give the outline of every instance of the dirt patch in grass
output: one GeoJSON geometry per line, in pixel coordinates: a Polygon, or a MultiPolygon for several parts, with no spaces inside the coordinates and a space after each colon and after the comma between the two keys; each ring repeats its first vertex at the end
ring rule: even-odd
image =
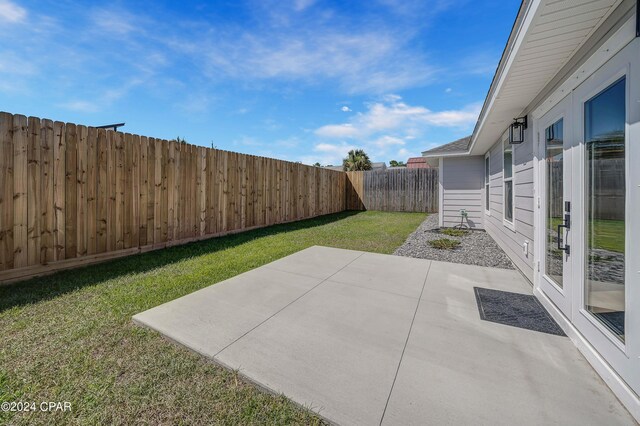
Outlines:
{"type": "Polygon", "coordinates": [[[144,254],[0,288],[0,401],[68,401],[73,405],[70,413],[0,413],[0,424],[292,424],[319,424],[321,419],[280,396],[267,394],[240,380],[236,375],[209,362],[202,357],[164,339],[157,333],[134,325],[131,320],[132,315],[314,245],[321,245],[391,254],[425,218],[423,214],[366,212],[358,213],[346,212],[290,224],[276,226],[144,254]]]}

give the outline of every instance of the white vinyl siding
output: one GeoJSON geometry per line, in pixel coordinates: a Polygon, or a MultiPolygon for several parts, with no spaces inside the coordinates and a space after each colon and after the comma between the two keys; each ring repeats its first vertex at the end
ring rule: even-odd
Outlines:
{"type": "Polygon", "coordinates": [[[530,127],[525,134],[525,143],[518,145],[512,145],[512,162],[513,202],[513,227],[506,226],[503,218],[505,197],[504,184],[505,180],[503,171],[504,139],[502,138],[488,151],[490,168],[489,187],[490,214],[484,217],[484,226],[486,230],[531,282],[533,282],[534,225],[533,166],[533,135],[530,127]],[[523,249],[524,242],[529,242],[526,255],[523,249]]]}
{"type": "MultiPolygon", "coordinates": [[[[531,123],[525,133],[525,140],[523,144],[513,146],[514,212],[514,229],[505,226],[503,218],[503,175],[502,171],[503,155],[503,138],[496,142],[488,152],[490,172],[489,181],[489,214],[483,214],[481,227],[485,229],[529,280],[533,283],[534,257],[534,215],[535,201],[534,197],[533,140],[533,127],[531,123]],[[527,254],[522,249],[526,240],[529,244],[527,254]]],[[[558,90],[567,79],[584,64],[587,59],[596,52],[612,33],[635,14],[635,1],[623,0],[622,4],[611,16],[607,25],[600,27],[544,89],[538,96],[520,115],[529,114],[543,103],[551,95],[558,90]]],[[[447,194],[443,184],[442,201],[447,200],[445,213],[449,219],[446,226],[454,226],[456,218],[459,224],[459,211],[454,211],[453,197],[469,197],[476,200],[472,186],[467,190],[458,187],[453,194],[447,194]]],[[[481,164],[478,176],[479,189],[478,202],[481,210],[484,210],[484,156],[479,156],[481,164]]],[[[454,158],[448,158],[443,161],[447,166],[441,168],[441,173],[452,174],[460,172],[459,167],[449,172],[448,165],[460,165],[453,162],[454,158]]],[[[459,160],[475,157],[460,157],[459,160]]],[[[533,122],[533,117],[529,115],[529,119],[533,122]]]]}
{"type": "Polygon", "coordinates": [[[448,227],[460,225],[461,221],[460,209],[465,209],[468,214],[465,224],[474,229],[479,229],[483,228],[484,209],[483,205],[484,185],[484,156],[479,156],[444,158],[442,162],[443,166],[440,171],[442,178],[443,195],[442,200],[442,210],[443,226],[448,227]]]}

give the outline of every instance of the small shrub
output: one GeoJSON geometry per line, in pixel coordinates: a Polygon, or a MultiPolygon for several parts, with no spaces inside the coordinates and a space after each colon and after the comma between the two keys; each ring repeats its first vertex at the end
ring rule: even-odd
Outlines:
{"type": "Polygon", "coordinates": [[[449,250],[454,249],[460,245],[460,242],[458,241],[446,238],[442,238],[440,239],[432,240],[427,242],[431,245],[431,246],[438,249],[449,250]]]}
{"type": "Polygon", "coordinates": [[[461,237],[466,235],[470,232],[468,230],[453,228],[445,228],[440,230],[440,233],[450,236],[457,237],[461,237]]]}

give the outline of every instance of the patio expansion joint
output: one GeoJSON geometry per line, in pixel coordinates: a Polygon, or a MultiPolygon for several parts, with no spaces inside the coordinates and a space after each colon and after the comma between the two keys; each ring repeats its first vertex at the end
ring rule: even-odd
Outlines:
{"type": "MultiPolygon", "coordinates": [[[[363,252],[328,277],[322,280],[311,288],[302,294],[262,321],[240,336],[230,343],[225,346],[211,357],[217,360],[218,355],[219,355],[228,348],[252,332],[284,310],[299,300],[324,283],[328,281],[332,277],[350,265],[366,253],[363,252]]],[[[303,276],[305,275],[297,274],[296,275],[303,276]]]]}
{"type": "MultiPolygon", "coordinates": [[[[323,279],[317,276],[315,276],[298,272],[295,272],[289,271],[283,268],[278,268],[271,266],[268,264],[261,267],[262,268],[268,269],[274,271],[283,272],[288,274],[295,275],[301,277],[316,279],[320,279],[323,281],[320,284],[324,281],[328,280],[329,278],[333,276],[337,273],[341,271],[344,267],[337,271],[329,277],[323,279]]],[[[349,265],[345,265],[345,267],[347,266],[349,265]]],[[[354,259],[355,260],[358,258],[354,259]]]]}
{"type": "Polygon", "coordinates": [[[343,285],[347,286],[376,292],[405,298],[412,299],[418,299],[418,297],[410,296],[405,294],[401,294],[396,292],[388,291],[355,284],[337,280],[326,279],[332,283],[343,285]]]}
{"type": "Polygon", "coordinates": [[[429,262],[420,295],[417,301],[413,316],[411,322],[400,357],[396,370],[394,377],[385,405],[379,424],[382,425],[389,403],[393,391],[406,349],[420,304],[422,300],[422,295],[424,291],[431,267],[431,262],[429,262]]]}

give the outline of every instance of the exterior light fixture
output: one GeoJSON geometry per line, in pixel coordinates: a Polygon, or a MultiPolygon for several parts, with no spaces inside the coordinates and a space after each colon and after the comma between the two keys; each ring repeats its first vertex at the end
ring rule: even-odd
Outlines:
{"type": "Polygon", "coordinates": [[[520,144],[524,142],[524,136],[525,132],[524,132],[527,127],[527,116],[515,118],[513,123],[510,125],[509,132],[509,144],[520,144]]]}

